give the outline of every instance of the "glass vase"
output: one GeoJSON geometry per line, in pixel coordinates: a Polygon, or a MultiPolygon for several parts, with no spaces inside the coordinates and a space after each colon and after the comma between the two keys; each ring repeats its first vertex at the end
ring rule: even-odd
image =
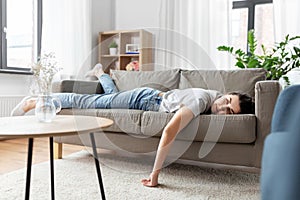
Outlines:
{"type": "Polygon", "coordinates": [[[38,96],[35,109],[35,115],[40,122],[52,122],[56,115],[61,109],[61,103],[59,99],[55,98],[48,94],[44,94],[38,96]]]}

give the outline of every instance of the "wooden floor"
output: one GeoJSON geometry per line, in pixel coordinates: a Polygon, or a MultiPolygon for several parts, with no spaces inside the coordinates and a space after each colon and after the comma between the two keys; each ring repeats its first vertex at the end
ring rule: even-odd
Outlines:
{"type": "MultiPolygon", "coordinates": [[[[28,139],[15,139],[11,140],[0,140],[0,175],[26,167],[27,161],[28,139]]],[[[33,164],[44,162],[49,160],[49,138],[34,138],[33,155],[33,164]]],[[[69,154],[80,151],[85,148],[81,146],[72,145],[68,145],[64,144],[63,147],[63,156],[69,155],[69,154]]]]}

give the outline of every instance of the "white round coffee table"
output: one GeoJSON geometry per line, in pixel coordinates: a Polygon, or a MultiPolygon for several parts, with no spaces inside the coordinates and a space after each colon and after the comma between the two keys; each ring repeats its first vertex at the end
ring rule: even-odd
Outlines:
{"type": "Polygon", "coordinates": [[[25,199],[29,199],[30,189],[31,168],[32,162],[33,139],[39,137],[50,137],[50,156],[51,178],[51,195],[52,199],[55,199],[54,190],[54,170],[53,147],[53,137],[58,136],[63,136],[72,135],[80,133],[89,133],[92,145],[94,158],[95,162],[102,199],[105,199],[105,195],[99,162],[96,147],[94,136],[94,132],[100,130],[113,124],[112,120],[104,118],[90,116],[72,115],[59,115],[50,123],[43,123],[39,122],[35,116],[24,116],[6,117],[0,118],[0,137],[4,136],[7,138],[29,138],[28,146],[28,150],[27,173],[26,184],[25,199]]]}

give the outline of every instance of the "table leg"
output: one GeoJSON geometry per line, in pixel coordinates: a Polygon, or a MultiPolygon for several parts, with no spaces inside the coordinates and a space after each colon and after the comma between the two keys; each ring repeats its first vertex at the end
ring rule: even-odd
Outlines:
{"type": "Polygon", "coordinates": [[[31,174],[32,158],[33,142],[33,138],[29,138],[28,141],[28,151],[27,168],[26,182],[25,195],[25,200],[29,200],[30,192],[30,186],[31,174]]]}
{"type": "Polygon", "coordinates": [[[106,199],[105,196],[104,188],[102,179],[101,172],[100,168],[98,155],[97,153],[95,140],[94,135],[94,133],[90,133],[90,137],[92,145],[93,150],[93,154],[95,162],[98,178],[102,200],[105,200],[106,199]]]}
{"type": "Polygon", "coordinates": [[[56,199],[55,198],[55,193],[54,178],[54,158],[53,151],[54,153],[53,144],[53,137],[51,137],[49,138],[50,154],[50,163],[51,179],[51,194],[52,200],[56,199]]]}

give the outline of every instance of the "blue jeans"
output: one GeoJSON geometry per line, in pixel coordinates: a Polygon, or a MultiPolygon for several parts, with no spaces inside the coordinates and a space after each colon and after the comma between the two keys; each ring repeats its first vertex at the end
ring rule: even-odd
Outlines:
{"type": "Polygon", "coordinates": [[[98,78],[103,88],[104,92],[103,94],[86,94],[64,93],[54,93],[53,97],[60,99],[63,108],[77,108],[86,109],[103,108],[108,109],[112,108],[121,109],[135,109],[149,111],[158,111],[162,99],[159,95],[161,91],[146,87],[138,88],[132,90],[119,92],[111,78],[108,74],[104,74],[98,78]]]}

